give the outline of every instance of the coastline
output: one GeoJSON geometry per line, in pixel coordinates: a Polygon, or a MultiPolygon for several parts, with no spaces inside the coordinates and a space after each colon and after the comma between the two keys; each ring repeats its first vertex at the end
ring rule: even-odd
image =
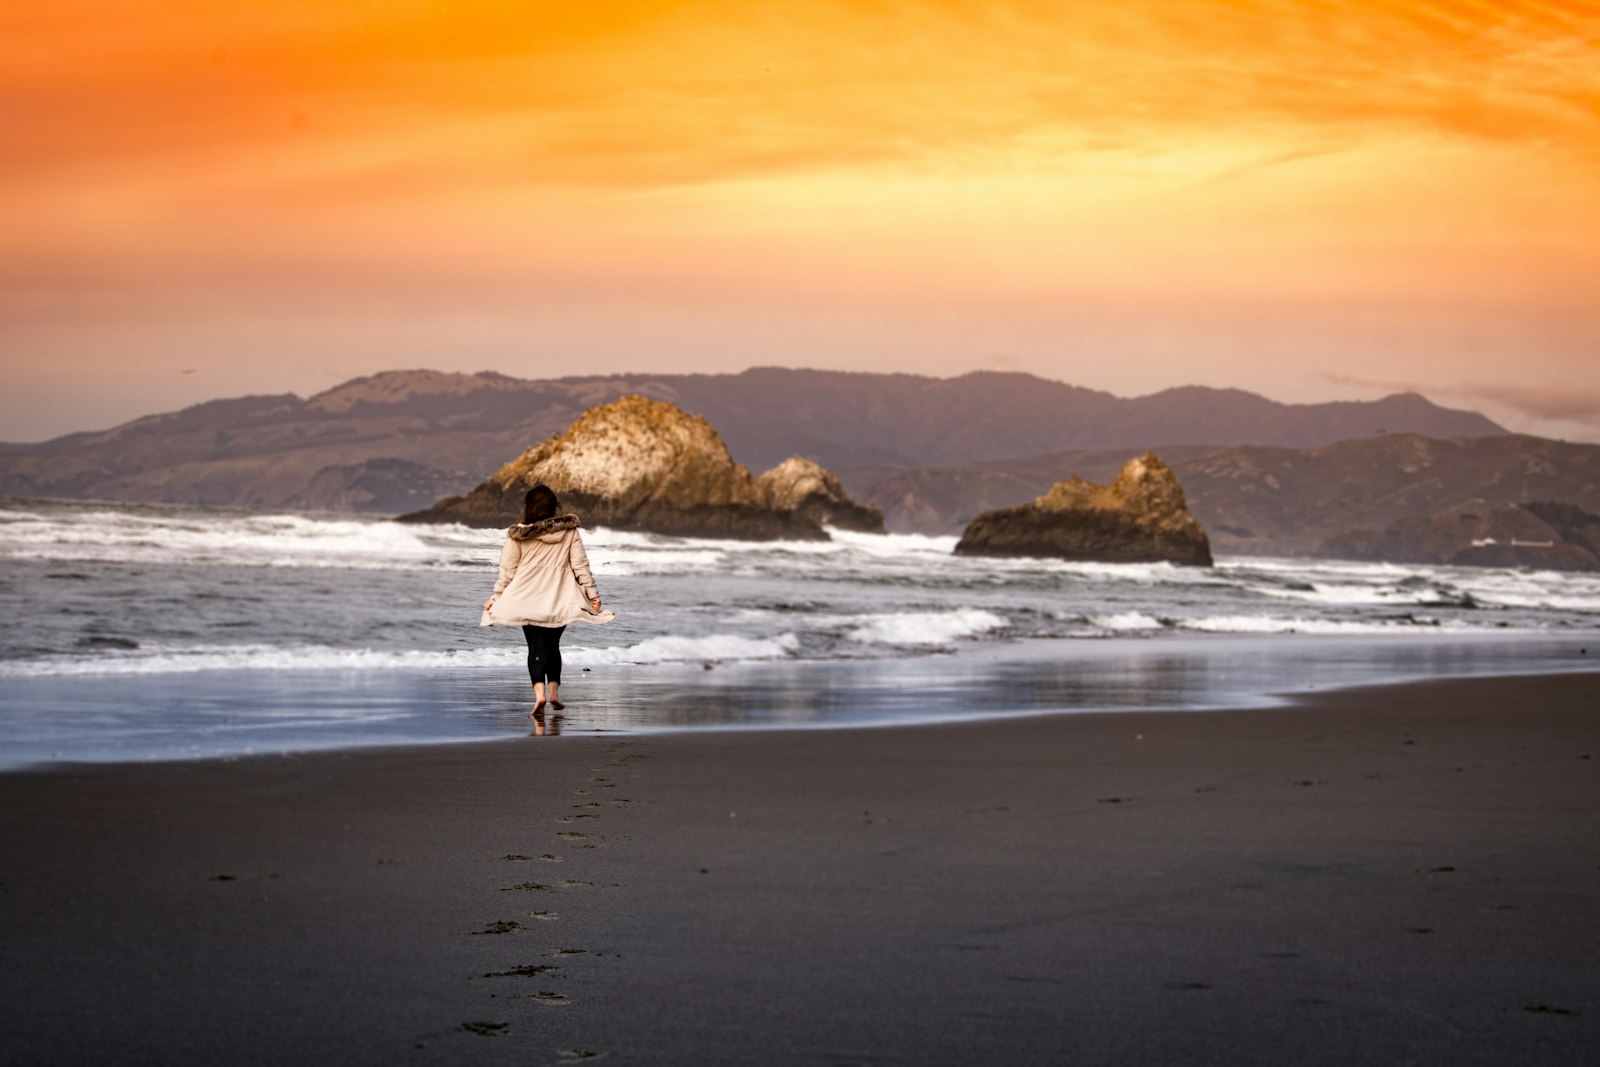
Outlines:
{"type": "MultiPolygon", "coordinates": [[[[1304,694],[1417,680],[1582,672],[1600,670],[1600,646],[1590,655],[1594,634],[1508,633],[1386,635],[1158,634],[1117,638],[1036,639],[961,642],[944,651],[882,657],[608,664],[570,669],[567,733],[650,735],[681,730],[845,729],[1062,714],[1283,707],[1304,694]]],[[[500,666],[363,669],[240,669],[6,678],[0,689],[0,774],[33,766],[224,758],[512,738],[523,732],[529,692],[522,664],[513,654],[500,666]]]]}
{"type": "Polygon", "coordinates": [[[760,730],[569,736],[169,763],[60,766],[0,774],[0,837],[8,1015],[0,1061],[458,1063],[609,1061],[623,1063],[938,1063],[1070,1061],[1076,1063],[1588,1063],[1600,1034],[1600,980],[1591,959],[1600,937],[1600,677],[1590,672],[1438,681],[1307,694],[1270,709],[1044,715],[880,729],[760,730]]]}

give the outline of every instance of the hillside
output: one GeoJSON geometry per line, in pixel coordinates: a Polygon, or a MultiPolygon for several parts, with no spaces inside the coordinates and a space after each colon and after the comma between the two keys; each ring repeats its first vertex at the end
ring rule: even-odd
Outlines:
{"type": "Polygon", "coordinates": [[[1114,449],[1120,461],[1151,446],[1256,444],[1304,448],[1388,431],[1449,438],[1500,435],[1504,430],[1479,414],[1441,408],[1415,395],[1399,395],[1368,403],[1285,405],[1242,391],[1188,387],[1129,399],[1021,374],[976,373],[953,379],[762,368],[734,375],[645,375],[525,380],[487,372],[474,375],[402,370],[354,380],[305,400],[290,394],[220,400],[42,444],[0,446],[0,494],[235,506],[401,512],[470,488],[527,447],[560,431],[586,410],[630,393],[669,401],[712,422],[737,461],[758,470],[799,454],[835,470],[883,464],[909,468],[954,466],[1077,450],[1114,449]]]}
{"type": "MultiPolygon", "coordinates": [[[[1311,553],[1331,538],[1352,530],[1381,530],[1402,518],[1460,509],[1505,507],[1531,500],[1557,501],[1590,511],[1600,511],[1600,445],[1575,444],[1519,435],[1438,440],[1410,434],[1388,434],[1308,449],[1247,446],[1220,449],[1197,446],[1162,448],[1159,454],[1178,475],[1192,513],[1205,525],[1219,554],[1293,555],[1311,553]]],[[[1107,481],[1130,456],[1126,451],[1100,450],[947,468],[919,469],[859,468],[839,473],[852,498],[882,508],[889,529],[955,534],[978,512],[1025,502],[1074,472],[1090,481],[1107,481]]]]}

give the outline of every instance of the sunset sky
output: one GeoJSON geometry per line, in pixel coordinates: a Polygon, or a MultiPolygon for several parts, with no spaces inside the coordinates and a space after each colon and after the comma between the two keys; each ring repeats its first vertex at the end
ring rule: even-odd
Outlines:
{"type": "Polygon", "coordinates": [[[538,377],[623,371],[733,371],[760,364],[953,375],[975,369],[1020,370],[1130,396],[1188,383],[1248,388],[1282,400],[1364,399],[1407,388],[1545,435],[1600,441],[1600,2],[1235,0],[577,3],[396,0],[11,0],[0,9],[0,440],[30,441],[250,391],[312,393],[359,374],[414,366],[538,377]]]}

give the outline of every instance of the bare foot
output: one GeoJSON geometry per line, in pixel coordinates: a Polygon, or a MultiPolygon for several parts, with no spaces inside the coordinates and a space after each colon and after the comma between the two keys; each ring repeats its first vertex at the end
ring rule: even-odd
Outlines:
{"type": "Polygon", "coordinates": [[[557,699],[552,698],[549,702],[551,708],[555,711],[563,711],[565,708],[565,704],[557,699]]]}
{"type": "Polygon", "coordinates": [[[530,717],[536,718],[542,715],[546,701],[540,700],[535,705],[530,712],[530,717]]]}

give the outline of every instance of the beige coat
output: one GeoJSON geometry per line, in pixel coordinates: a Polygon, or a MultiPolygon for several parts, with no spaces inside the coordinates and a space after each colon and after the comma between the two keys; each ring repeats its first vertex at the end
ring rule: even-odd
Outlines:
{"type": "Polygon", "coordinates": [[[559,627],[578,620],[601,625],[615,619],[614,611],[594,612],[589,602],[599,597],[579,533],[578,517],[568,514],[510,527],[501,554],[498,579],[491,594],[491,605],[481,616],[480,625],[490,625],[559,627]]]}

